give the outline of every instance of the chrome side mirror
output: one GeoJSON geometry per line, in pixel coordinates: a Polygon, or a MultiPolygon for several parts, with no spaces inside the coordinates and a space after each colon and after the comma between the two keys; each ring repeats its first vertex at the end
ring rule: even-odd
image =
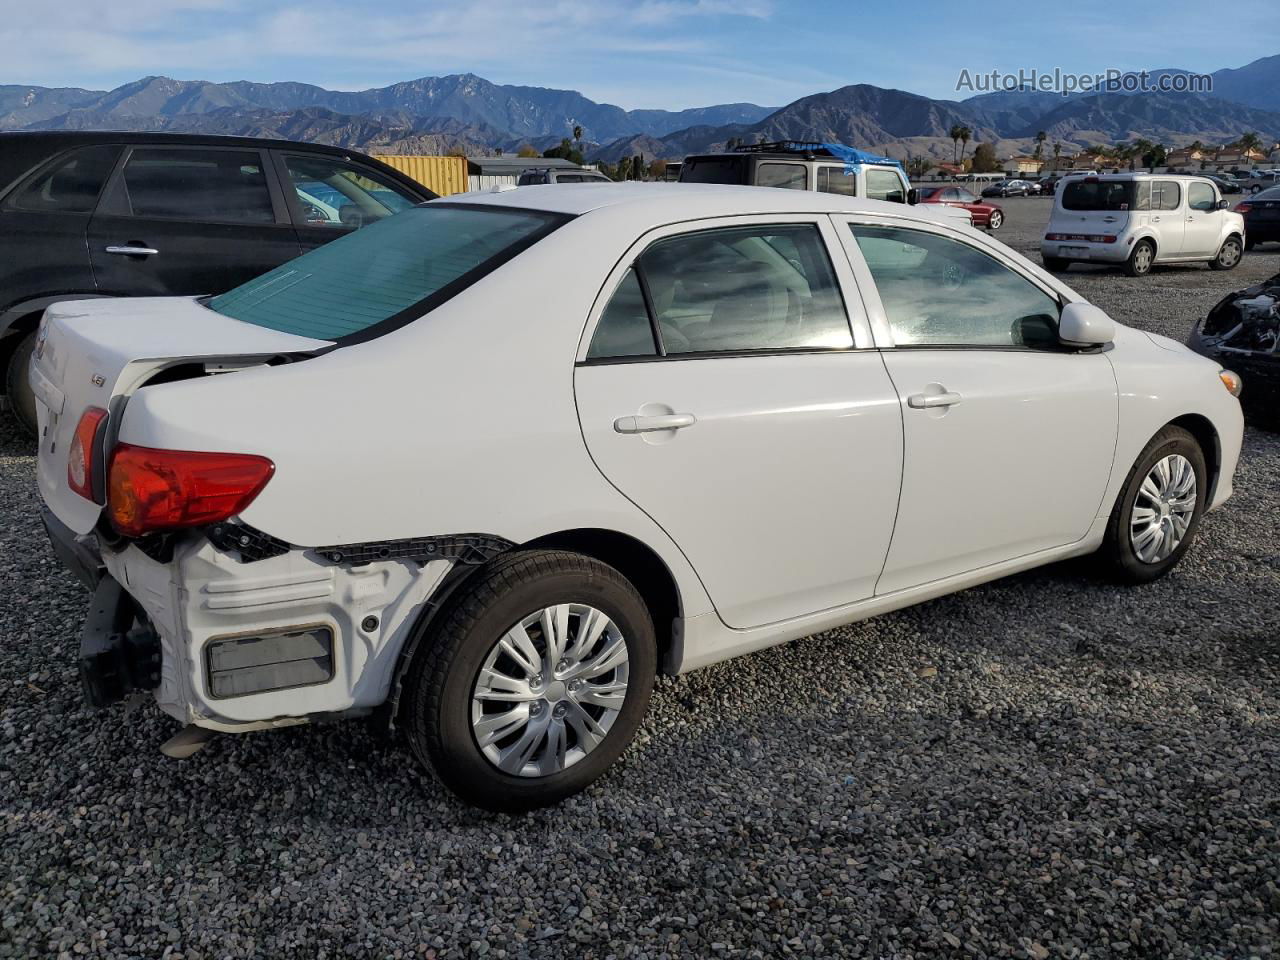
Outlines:
{"type": "Polygon", "coordinates": [[[1080,302],[1069,303],[1063,308],[1059,321],[1058,337],[1062,344],[1075,347],[1091,347],[1107,345],[1113,342],[1115,333],[1115,323],[1105,312],[1090,303],[1080,302]]]}

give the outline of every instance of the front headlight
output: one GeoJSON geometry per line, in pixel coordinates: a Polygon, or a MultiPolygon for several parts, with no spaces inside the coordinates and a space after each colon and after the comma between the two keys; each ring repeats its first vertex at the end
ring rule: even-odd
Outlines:
{"type": "Polygon", "coordinates": [[[1243,388],[1243,383],[1241,378],[1238,374],[1222,368],[1219,373],[1220,379],[1226,389],[1235,397],[1239,398],[1243,388]]]}

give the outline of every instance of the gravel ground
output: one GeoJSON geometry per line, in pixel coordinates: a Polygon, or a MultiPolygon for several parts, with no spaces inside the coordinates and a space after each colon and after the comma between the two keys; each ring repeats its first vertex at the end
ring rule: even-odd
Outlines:
{"type": "MultiPolygon", "coordinates": [[[[175,728],[148,703],[92,715],[83,708],[73,664],[86,595],[56,564],[37,521],[32,450],[5,426],[0,429],[0,898],[4,902],[0,957],[614,957],[1274,957],[1280,946],[1280,435],[1249,430],[1234,500],[1205,523],[1198,543],[1171,577],[1143,589],[1120,589],[1090,578],[1083,563],[1056,565],[660,684],[637,744],[601,783],[560,807],[518,819],[479,814],[456,803],[399,748],[374,740],[359,722],[221,739],[190,761],[166,761],[155,749],[175,728]]],[[[1178,337],[1224,292],[1280,270],[1280,256],[1253,252],[1229,275],[1197,267],[1161,270],[1142,280],[1076,267],[1069,280],[1120,320],[1178,337]]],[[[1005,241],[1033,254],[1048,201],[1008,200],[1005,241]]]]}

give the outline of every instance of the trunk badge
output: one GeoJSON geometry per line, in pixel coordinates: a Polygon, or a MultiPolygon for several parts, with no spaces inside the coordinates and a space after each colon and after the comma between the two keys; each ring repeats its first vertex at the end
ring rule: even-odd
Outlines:
{"type": "Polygon", "coordinates": [[[94,386],[101,387],[105,385],[105,378],[99,374],[95,374],[91,377],[91,381],[94,386]]]}

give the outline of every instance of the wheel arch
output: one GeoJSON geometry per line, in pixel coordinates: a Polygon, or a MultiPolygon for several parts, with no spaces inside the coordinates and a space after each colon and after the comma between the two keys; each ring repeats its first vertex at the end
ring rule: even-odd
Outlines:
{"type": "Polygon", "coordinates": [[[1222,456],[1221,441],[1217,430],[1209,419],[1199,414],[1185,414],[1170,421],[1166,426],[1176,426],[1186,430],[1195,438],[1203,453],[1205,458],[1209,481],[1205,499],[1206,504],[1212,503],[1217,490],[1221,470],[1222,456]]]}

